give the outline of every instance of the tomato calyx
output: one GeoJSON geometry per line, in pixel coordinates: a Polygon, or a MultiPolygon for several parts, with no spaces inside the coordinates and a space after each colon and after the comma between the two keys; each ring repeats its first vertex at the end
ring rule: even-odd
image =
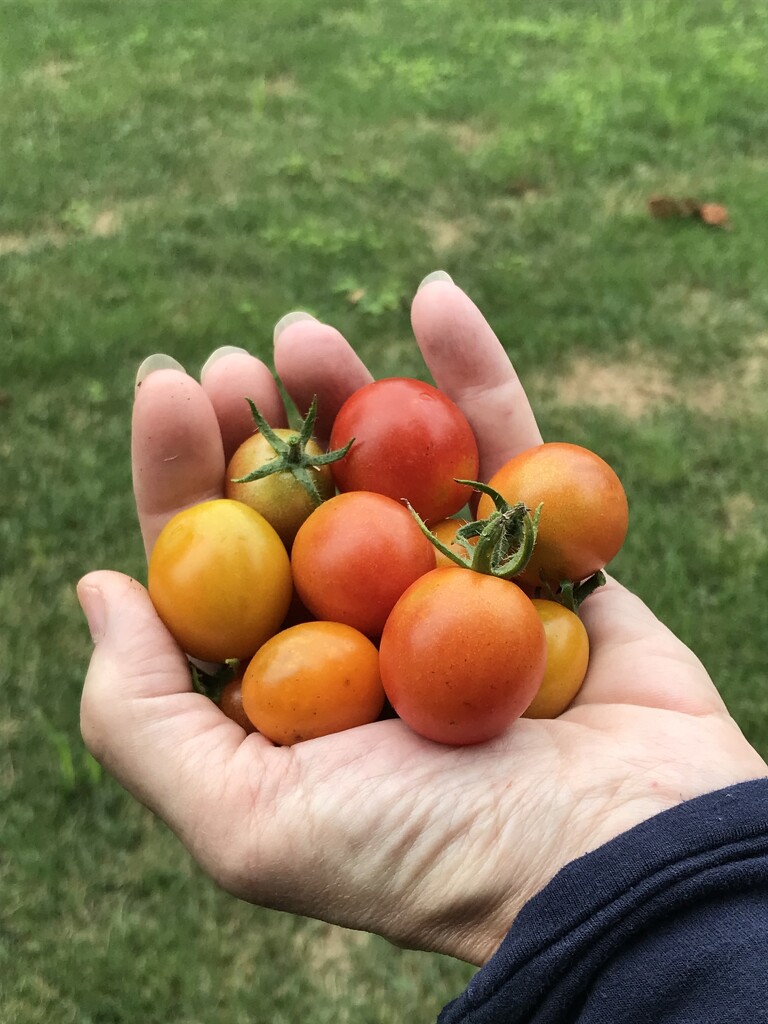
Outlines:
{"type": "Polygon", "coordinates": [[[541,585],[535,589],[534,597],[544,596],[548,599],[562,605],[577,615],[581,604],[599,588],[608,581],[604,571],[600,570],[591,576],[577,583],[569,580],[563,580],[555,590],[547,580],[543,579],[541,585]]]}
{"type": "Polygon", "coordinates": [[[193,689],[199,693],[218,703],[222,692],[228,683],[237,677],[241,664],[238,659],[230,659],[221,665],[212,673],[205,672],[190,660],[189,664],[193,689]]]}
{"type": "Polygon", "coordinates": [[[269,425],[250,398],[246,399],[250,407],[252,416],[259,431],[274,450],[275,456],[245,476],[233,478],[232,483],[247,483],[265,478],[275,473],[290,472],[306,491],[315,507],[319,506],[324,500],[312,477],[312,470],[339,460],[347,454],[355,439],[351,439],[344,447],[318,455],[307,452],[306,447],[312,436],[317,413],[317,396],[313,396],[312,401],[297,433],[285,439],[278,436],[269,425]]]}
{"type": "Polygon", "coordinates": [[[440,552],[458,566],[502,579],[510,579],[522,572],[530,559],[536,540],[541,509],[541,505],[533,512],[522,502],[511,505],[496,491],[487,485],[477,481],[457,479],[457,483],[469,486],[488,495],[494,502],[494,511],[486,518],[467,523],[458,529],[454,540],[466,549],[466,555],[461,554],[445,544],[433,534],[408,502],[408,507],[423,533],[440,552]]]}

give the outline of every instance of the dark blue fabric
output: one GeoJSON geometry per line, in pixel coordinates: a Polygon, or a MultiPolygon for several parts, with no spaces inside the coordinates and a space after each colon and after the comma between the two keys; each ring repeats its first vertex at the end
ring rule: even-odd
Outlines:
{"type": "Polygon", "coordinates": [[[655,1024],[768,1024],[768,780],[762,778],[692,800],[659,814],[565,867],[539,894],[527,903],[493,958],[476,974],[465,992],[442,1011],[438,1024],[655,1024]]]}

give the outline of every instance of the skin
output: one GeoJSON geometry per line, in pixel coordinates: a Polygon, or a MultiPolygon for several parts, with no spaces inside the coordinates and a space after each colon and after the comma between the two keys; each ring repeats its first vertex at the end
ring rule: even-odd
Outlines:
{"type": "MultiPolygon", "coordinates": [[[[423,740],[394,718],[283,749],[245,732],[190,687],[187,665],[138,582],[116,572],[86,575],[78,590],[96,644],[83,691],[81,725],[88,748],[127,789],[164,819],[216,882],[244,900],[381,934],[402,945],[443,952],[479,965],[491,956],[523,905],[568,862],[682,800],[767,774],[768,767],[741,734],[700,662],[637,598],[612,579],[583,605],[582,616],[590,637],[591,656],[587,679],[570,708],[558,720],[519,720],[499,738],[478,747],[451,748],[423,740]]],[[[463,409],[478,439],[484,480],[513,455],[542,441],[530,405],[503,348],[475,304],[452,282],[434,281],[417,293],[411,310],[415,337],[435,382],[463,409]]],[[[137,509],[148,548],[174,510],[220,493],[225,463],[222,436],[231,436],[230,404],[212,398],[206,387],[180,371],[158,370],[144,380],[133,412],[137,509]]],[[[288,326],[278,337],[274,365],[302,412],[317,392],[319,439],[325,440],[337,408],[370,374],[337,330],[309,319],[288,326]]],[[[230,379],[226,356],[218,363],[216,381],[230,379]]],[[[254,359],[253,384],[264,377],[254,359]]]]}

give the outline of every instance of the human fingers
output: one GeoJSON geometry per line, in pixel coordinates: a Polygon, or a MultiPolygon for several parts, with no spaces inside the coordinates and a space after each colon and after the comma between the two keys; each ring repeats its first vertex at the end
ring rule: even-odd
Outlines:
{"type": "Polygon", "coordinates": [[[321,444],[327,444],[336,414],[343,403],[354,391],[371,382],[373,378],[366,366],[338,330],[304,314],[291,313],[276,325],[274,343],[274,360],[277,373],[301,414],[305,415],[314,395],[318,396],[318,410],[314,435],[321,444]]]}
{"type": "Polygon", "coordinates": [[[415,336],[426,363],[436,383],[462,410],[473,428],[480,451],[480,475],[484,481],[518,452],[541,443],[541,435],[524,389],[501,343],[482,314],[468,296],[449,279],[435,279],[419,288],[412,304],[411,319],[415,336]]]}
{"type": "Polygon", "coordinates": [[[161,369],[149,374],[137,389],[132,418],[132,462],[134,493],[140,527],[148,555],[163,526],[179,510],[222,495],[225,465],[221,434],[216,414],[210,400],[200,384],[181,370],[161,369]]]}
{"type": "Polygon", "coordinates": [[[246,398],[251,398],[271,427],[287,427],[287,416],[278,387],[270,370],[266,364],[243,349],[227,346],[215,351],[204,364],[201,373],[201,384],[211,403],[218,420],[223,444],[225,460],[229,460],[239,445],[254,432],[255,426],[246,398]]]}
{"type": "Polygon", "coordinates": [[[140,367],[132,420],[132,456],[134,491],[139,521],[147,555],[165,523],[177,512],[194,504],[222,496],[227,453],[254,431],[246,396],[250,397],[274,425],[285,423],[285,413],[274,378],[263,363],[246,353],[231,352],[203,367],[203,385],[180,369],[159,369],[144,376],[140,367]]]}
{"type": "Polygon", "coordinates": [[[78,595],[89,622],[95,644],[82,695],[81,729],[86,744],[93,754],[132,794],[165,819],[185,841],[198,834],[200,819],[215,820],[210,809],[219,797],[215,788],[227,762],[245,739],[245,732],[221,713],[211,700],[193,690],[187,660],[157,616],[145,589],[137,581],[116,572],[89,573],[78,585],[78,595]]]}

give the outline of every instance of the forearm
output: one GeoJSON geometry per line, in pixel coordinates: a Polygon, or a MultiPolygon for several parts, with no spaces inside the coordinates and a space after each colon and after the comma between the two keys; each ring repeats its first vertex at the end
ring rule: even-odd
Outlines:
{"type": "Polygon", "coordinates": [[[496,1024],[512,1022],[603,1024],[699,1021],[768,1021],[768,976],[765,951],[768,946],[768,780],[757,780],[689,801],[644,823],[567,866],[523,910],[492,960],[477,974],[464,994],[442,1011],[440,1024],[496,1024]]]}

